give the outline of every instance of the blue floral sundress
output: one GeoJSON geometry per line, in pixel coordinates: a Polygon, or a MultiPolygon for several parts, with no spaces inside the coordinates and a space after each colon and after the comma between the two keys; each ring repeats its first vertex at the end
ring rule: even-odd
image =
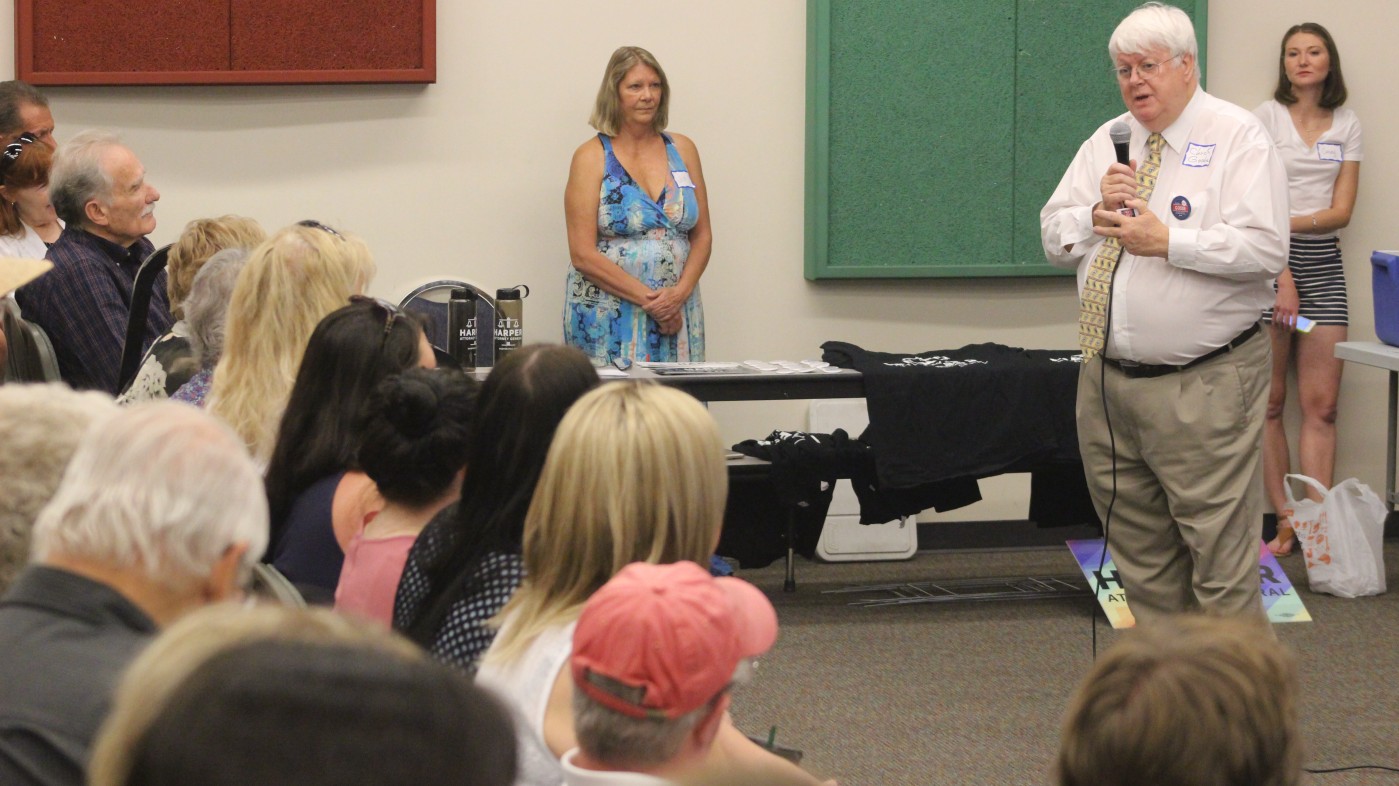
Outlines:
{"type": "MultiPolygon", "coordinates": [[[[635,279],[654,289],[677,284],[691,249],[688,234],[699,218],[699,207],[688,172],[669,135],[663,134],[670,172],[659,199],[652,199],[632,178],[615,156],[609,137],[598,134],[605,155],[605,171],[600,190],[597,249],[635,279]]],[[[683,307],[683,326],[677,334],[664,336],[643,308],[603,291],[570,265],[567,278],[564,315],[564,341],[581,349],[599,366],[621,357],[636,361],[693,362],[705,360],[703,309],[698,285],[683,307]]]]}

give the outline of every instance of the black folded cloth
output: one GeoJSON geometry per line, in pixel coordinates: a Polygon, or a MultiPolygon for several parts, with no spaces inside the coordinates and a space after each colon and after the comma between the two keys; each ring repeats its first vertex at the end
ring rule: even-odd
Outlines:
{"type": "Polygon", "coordinates": [[[734,446],[732,450],[773,463],[771,473],[779,503],[785,507],[825,510],[829,505],[835,481],[841,478],[850,479],[861,506],[860,522],[864,524],[882,523],[930,509],[945,511],[968,505],[981,499],[975,479],[959,478],[902,489],[882,489],[877,477],[875,455],[867,443],[850,437],[842,428],[829,434],[775,431],[763,439],[747,440],[734,446]]]}
{"type": "Polygon", "coordinates": [[[915,354],[873,352],[845,342],[823,343],[825,361],[862,372],[871,425],[860,437],[876,451],[879,484],[888,490],[959,478],[997,475],[1013,467],[1052,462],[1077,463],[1079,459],[1074,410],[1079,365],[1075,351],[1029,350],[996,344],[969,345],[955,350],[935,350],[915,354]]]}

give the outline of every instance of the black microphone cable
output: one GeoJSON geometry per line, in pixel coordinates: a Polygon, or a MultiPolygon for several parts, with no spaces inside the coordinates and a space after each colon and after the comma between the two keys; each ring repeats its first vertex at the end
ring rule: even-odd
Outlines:
{"type": "MultiPolygon", "coordinates": [[[[1112,326],[1113,295],[1116,276],[1125,247],[1119,251],[1118,262],[1114,264],[1109,276],[1103,335],[1103,346],[1099,353],[1100,365],[1100,396],[1105,424],[1108,433],[1111,463],[1111,491],[1103,522],[1103,546],[1097,568],[1094,573],[1097,583],[1094,593],[1092,614],[1090,619],[1092,655],[1095,662],[1097,655],[1097,625],[1098,613],[1101,607],[1100,598],[1105,583],[1103,570],[1108,552],[1108,537],[1112,513],[1117,494],[1117,461],[1114,432],[1112,426],[1106,391],[1106,349],[1112,326]]],[[[1130,127],[1123,121],[1117,121],[1109,130],[1118,163],[1129,164],[1130,127]]]]}

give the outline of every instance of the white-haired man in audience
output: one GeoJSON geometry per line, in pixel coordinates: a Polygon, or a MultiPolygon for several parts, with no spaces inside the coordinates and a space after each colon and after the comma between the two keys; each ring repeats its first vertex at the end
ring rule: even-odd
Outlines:
{"type": "Polygon", "coordinates": [[[752,660],[772,647],[777,635],[776,613],[767,598],[753,586],[736,578],[712,578],[707,570],[691,562],[662,565],[638,563],[627,566],[589,599],[574,630],[571,669],[575,685],[573,717],[579,747],[564,754],[562,761],[567,786],[659,785],[683,780],[687,771],[705,759],[729,705],[729,688],[752,673],[752,660]]]}
{"type": "MultiPolygon", "coordinates": [[[[76,389],[99,389],[115,395],[119,386],[120,363],[136,272],[155,247],[147,237],[156,227],[154,210],[160,194],[147,180],[141,160],[111,132],[83,131],[66,143],[55,159],[48,192],[58,217],[66,223],[63,231],[46,255],[56,265],[50,274],[20,289],[15,295],[27,319],[43,327],[53,344],[62,378],[76,389]]],[[[168,299],[166,275],[163,270],[155,279],[142,343],[143,349],[173,325],[168,299]]]]}
{"type": "Polygon", "coordinates": [[[236,596],[245,574],[265,550],[268,524],[262,480],[238,438],[215,418],[187,405],[165,402],[134,407],[93,426],[75,453],[59,487],[34,527],[31,563],[0,601],[0,782],[7,786],[81,784],[89,747],[107,711],[118,676],[155,631],[195,607],[236,596]]]}
{"type": "Polygon", "coordinates": [[[74,392],[63,384],[0,385],[0,594],[5,591],[28,560],[31,530],[41,509],[54,494],[69,462],[90,424],[115,414],[117,408],[111,398],[96,392],[74,392]]]}

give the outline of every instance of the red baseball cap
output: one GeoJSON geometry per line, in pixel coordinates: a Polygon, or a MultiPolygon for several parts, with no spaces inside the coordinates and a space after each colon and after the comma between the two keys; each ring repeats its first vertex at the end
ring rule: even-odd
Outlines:
{"type": "Polygon", "coordinates": [[[777,614],[765,595],[751,584],[736,578],[712,578],[708,571],[691,561],[662,565],[634,563],[625,567],[586,602],[573,636],[572,673],[576,687],[597,702],[628,716],[678,718],[703,706],[729,685],[740,662],[768,651],[777,638],[777,614]]]}

